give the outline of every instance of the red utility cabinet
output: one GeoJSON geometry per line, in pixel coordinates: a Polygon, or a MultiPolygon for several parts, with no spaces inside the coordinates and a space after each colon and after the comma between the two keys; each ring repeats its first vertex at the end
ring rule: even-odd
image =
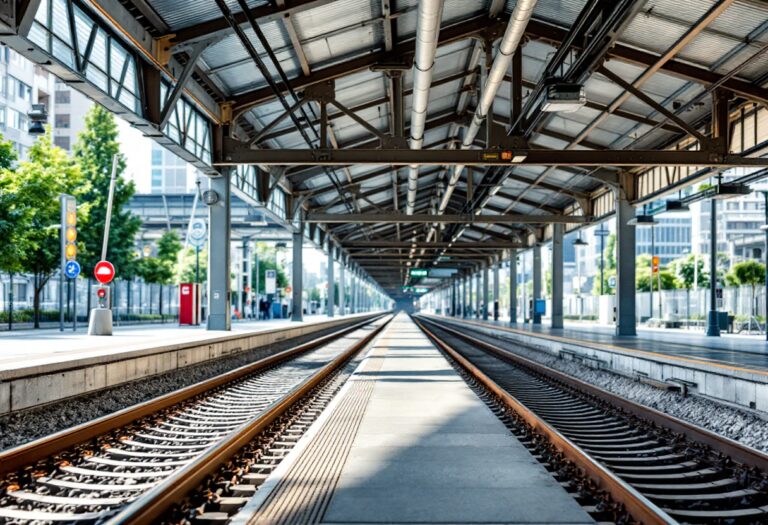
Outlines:
{"type": "Polygon", "coordinates": [[[201,291],[200,284],[194,283],[183,283],[179,285],[179,325],[199,325],[201,320],[201,291]]]}

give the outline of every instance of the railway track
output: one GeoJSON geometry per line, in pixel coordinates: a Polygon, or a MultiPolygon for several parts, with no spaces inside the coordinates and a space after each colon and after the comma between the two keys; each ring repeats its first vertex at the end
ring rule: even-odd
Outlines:
{"type": "Polygon", "coordinates": [[[416,322],[438,346],[475,378],[501,398],[537,432],[544,435],[570,460],[580,467],[617,501],[625,505],[632,515],[644,523],[667,523],[768,524],[768,455],[625,399],[518,355],[502,346],[509,344],[464,327],[461,331],[430,319],[417,318],[416,322]]]}
{"type": "Polygon", "coordinates": [[[156,523],[165,512],[194,488],[317,387],[333,375],[386,325],[390,316],[359,323],[228,373],[52,436],[0,453],[0,524],[44,523],[156,523]]]}

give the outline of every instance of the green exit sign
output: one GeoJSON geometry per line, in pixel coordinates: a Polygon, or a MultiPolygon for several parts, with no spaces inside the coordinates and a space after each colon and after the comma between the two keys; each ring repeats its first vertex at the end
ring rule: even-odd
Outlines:
{"type": "Polygon", "coordinates": [[[410,270],[410,276],[415,278],[418,277],[427,277],[428,275],[428,269],[423,269],[415,268],[410,270]]]}
{"type": "Polygon", "coordinates": [[[428,288],[422,287],[416,287],[415,286],[414,291],[416,294],[424,294],[428,292],[429,290],[428,288]]]}

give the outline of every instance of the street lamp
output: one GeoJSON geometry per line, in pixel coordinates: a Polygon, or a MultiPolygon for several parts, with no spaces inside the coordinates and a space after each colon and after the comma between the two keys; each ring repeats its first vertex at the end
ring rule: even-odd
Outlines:
{"type": "Polygon", "coordinates": [[[648,226],[652,229],[650,231],[651,253],[651,269],[649,281],[649,322],[653,315],[653,258],[655,254],[654,230],[654,226],[657,222],[654,216],[646,213],[645,205],[643,214],[636,216],[626,224],[644,227],[648,226]]]}
{"type": "Polygon", "coordinates": [[[604,242],[605,238],[611,233],[604,228],[604,223],[600,223],[600,228],[593,233],[600,238],[600,296],[604,295],[604,242]]]}

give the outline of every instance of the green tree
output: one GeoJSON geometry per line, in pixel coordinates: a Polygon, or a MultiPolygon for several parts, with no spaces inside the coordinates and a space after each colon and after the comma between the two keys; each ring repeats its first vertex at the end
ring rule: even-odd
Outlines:
{"type": "Polygon", "coordinates": [[[750,286],[751,290],[751,307],[750,315],[754,316],[756,286],[760,285],[765,283],[766,275],[766,269],[765,265],[755,260],[747,260],[736,264],[732,267],[730,272],[726,276],[726,281],[742,286],[750,286]]]}
{"type": "Polygon", "coordinates": [[[156,256],[152,256],[146,257],[140,260],[137,266],[137,272],[147,283],[159,285],[160,292],[159,297],[159,312],[162,317],[163,313],[163,289],[164,285],[170,284],[174,281],[177,258],[182,246],[177,233],[173,231],[167,231],[159,240],[157,244],[156,256]]]}
{"type": "Polygon", "coordinates": [[[52,144],[50,131],[39,138],[29,150],[29,160],[21,163],[14,175],[15,196],[19,203],[33,211],[25,234],[27,247],[22,255],[21,260],[23,271],[33,274],[34,288],[34,326],[38,329],[40,318],[40,296],[46,284],[60,265],[61,253],[59,236],[60,212],[60,204],[59,197],[61,193],[77,194],[82,185],[83,179],[78,166],[65,151],[52,144]]]}
{"type": "Polygon", "coordinates": [[[5,141],[0,134],[0,238],[4,239],[5,245],[0,252],[0,270],[9,273],[16,273],[20,271],[21,260],[27,247],[26,243],[27,239],[25,235],[30,221],[31,209],[18,198],[15,183],[15,173],[10,168],[11,164],[16,157],[15,151],[9,141],[5,141]]]}
{"type": "MultiPolygon", "coordinates": [[[[196,257],[195,248],[191,247],[184,251],[180,262],[179,275],[180,282],[191,283],[196,281],[196,257]]],[[[207,248],[200,249],[199,258],[199,268],[200,282],[207,282],[207,271],[208,253],[207,248]]]]}
{"type": "Polygon", "coordinates": [[[678,282],[680,288],[688,289],[693,288],[695,279],[697,288],[706,288],[709,284],[709,277],[708,273],[704,271],[704,259],[701,255],[695,257],[692,253],[685,256],[674,260],[670,264],[670,270],[675,276],[678,282]]]}
{"type": "Polygon", "coordinates": [[[651,278],[651,256],[648,254],[644,254],[637,257],[636,262],[636,290],[642,292],[648,292],[652,287],[653,291],[659,291],[659,279],[661,282],[661,290],[668,290],[677,288],[677,283],[674,274],[665,268],[659,268],[660,275],[653,274],[653,278],[651,278]]]}
{"type": "MultiPolygon", "coordinates": [[[[265,274],[266,270],[276,270],[277,274],[277,289],[285,288],[289,284],[287,275],[283,267],[276,262],[275,248],[265,243],[256,243],[255,250],[258,256],[259,263],[258,266],[258,288],[257,292],[261,294],[265,294],[265,274]]],[[[252,270],[253,274],[252,277],[254,284],[257,280],[256,267],[254,263],[252,270]]]]}
{"type": "Polygon", "coordinates": [[[80,134],[74,148],[74,155],[88,184],[80,197],[82,201],[88,205],[89,211],[87,222],[81,222],[79,233],[84,246],[79,258],[85,275],[92,275],[94,266],[101,258],[104,225],[106,220],[108,195],[114,155],[118,155],[118,160],[107,258],[114,264],[118,275],[122,278],[129,278],[136,274],[135,237],[141,225],[141,219],[123,209],[135,191],[134,184],[123,179],[122,174],[125,169],[125,160],[120,151],[118,140],[118,130],[114,116],[101,106],[96,103],[86,116],[84,129],[80,134]]]}

